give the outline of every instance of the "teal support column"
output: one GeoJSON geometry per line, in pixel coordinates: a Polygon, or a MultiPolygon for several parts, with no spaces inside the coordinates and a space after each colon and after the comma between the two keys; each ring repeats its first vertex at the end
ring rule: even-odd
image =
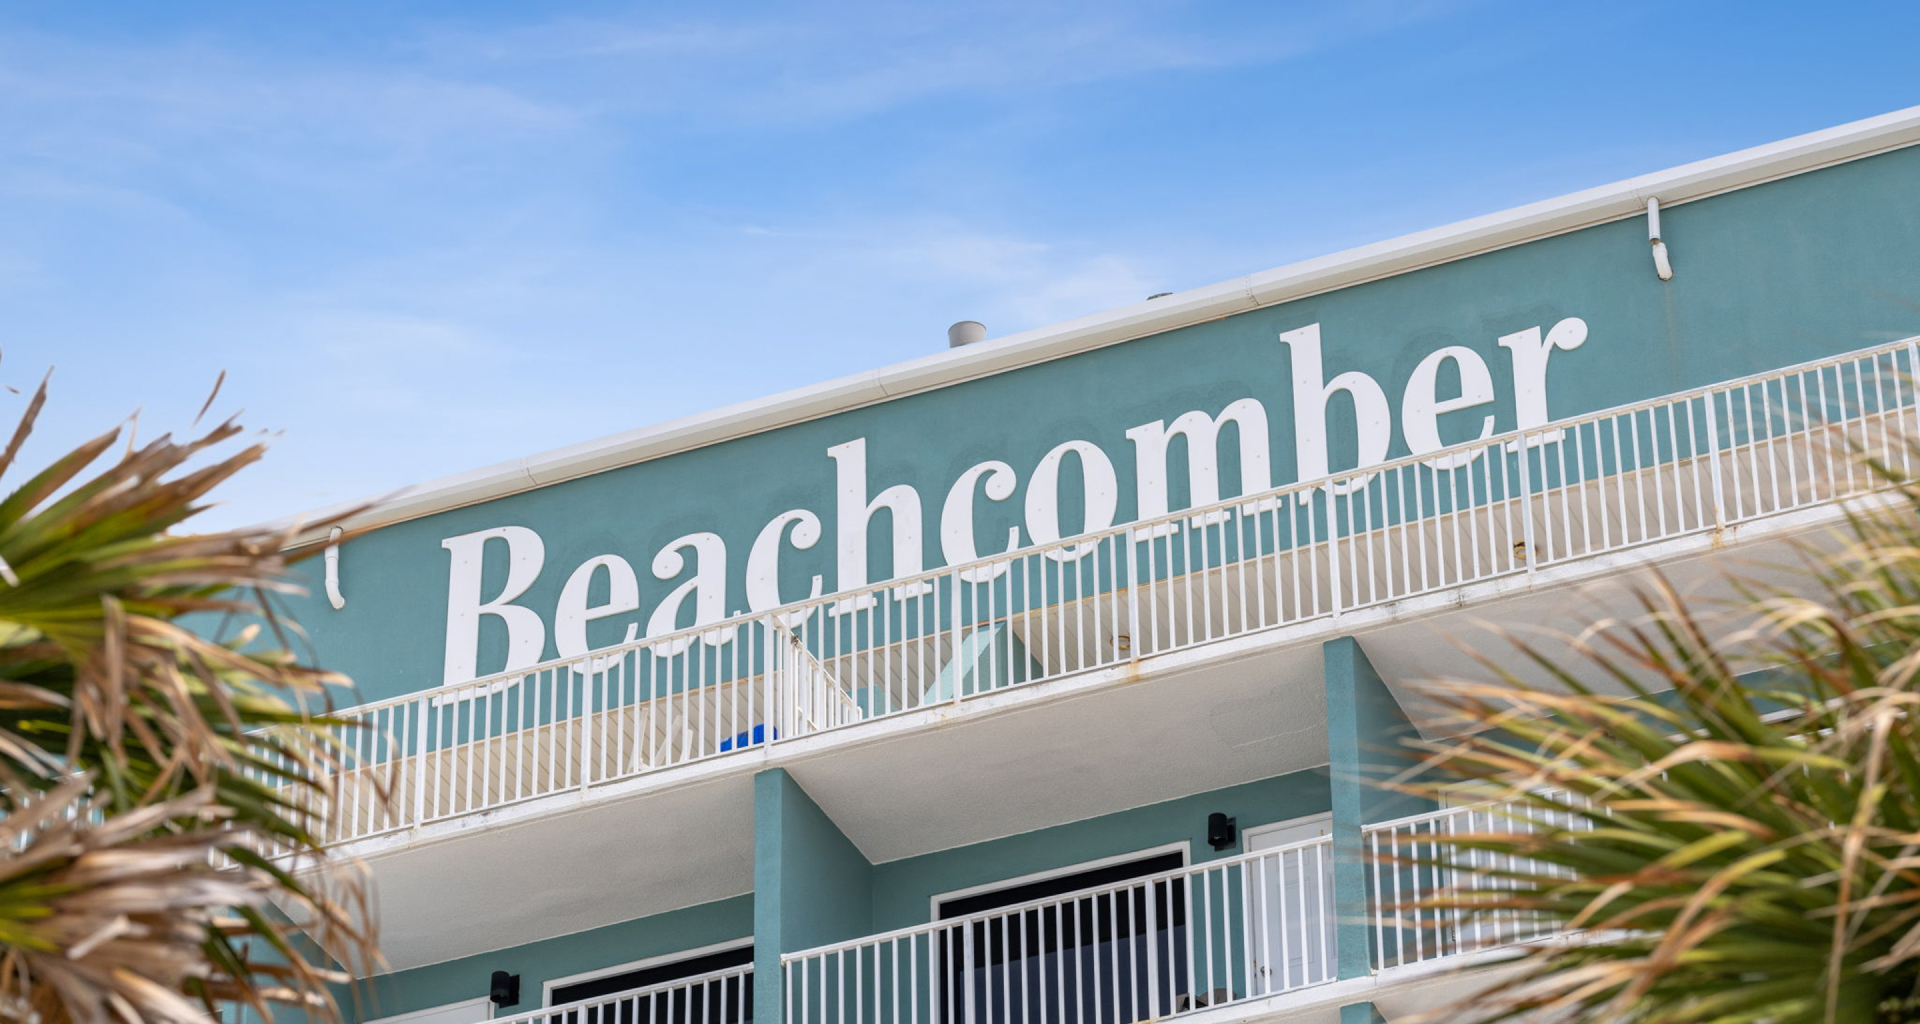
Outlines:
{"type": "Polygon", "coordinates": [[[1343,1005],[1340,1011],[1340,1024],[1386,1024],[1385,1018],[1372,1001],[1343,1005]]]}
{"type": "Polygon", "coordinates": [[[1372,929],[1368,901],[1368,875],[1362,841],[1362,829],[1365,824],[1425,809],[1419,801],[1379,788],[1378,783],[1397,773],[1404,764],[1403,741],[1416,731],[1395,697],[1376,672],[1356,639],[1345,636],[1323,644],[1335,878],[1337,976],[1343,980],[1370,974],[1372,929]]]}
{"type": "MultiPolygon", "coordinates": [[[[872,866],[785,769],[775,768],[755,775],[755,935],[754,1016],[757,1023],[779,1024],[786,1012],[781,955],[869,934],[872,929],[872,866]]],[[[808,1020],[803,1014],[793,1024],[808,1020]]]]}

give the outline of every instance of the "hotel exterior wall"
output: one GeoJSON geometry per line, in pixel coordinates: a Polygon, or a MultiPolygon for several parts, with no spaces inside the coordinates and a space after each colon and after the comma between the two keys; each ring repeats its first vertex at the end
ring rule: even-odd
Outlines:
{"type": "MultiPolygon", "coordinates": [[[[1663,220],[1679,273],[1665,285],[1652,275],[1641,221],[1615,222],[788,427],[389,527],[348,544],[340,554],[348,607],[334,612],[316,595],[295,602],[297,618],[312,632],[323,664],[354,676],[362,701],[438,686],[446,636],[447,537],[507,525],[536,528],[546,543],[545,569],[519,602],[550,618],[563,582],[576,565],[601,554],[620,554],[641,574],[641,609],[588,625],[591,645],[612,644],[694,571],[658,582],[646,570],[656,551],[671,538],[710,530],[728,545],[728,614],[742,609],[745,552],[762,525],[787,508],[818,513],[826,535],[816,548],[783,551],[783,596],[797,599],[814,573],[834,590],[834,464],[826,449],[865,437],[869,493],[904,482],[921,493],[925,564],[942,565],[936,521],[947,488],[968,466],[1003,459],[1022,477],[1022,489],[1000,503],[975,497],[976,534],[989,552],[1018,524],[1026,477],[1043,453],[1064,440],[1089,439],[1111,455],[1118,475],[1118,521],[1137,517],[1129,427],[1258,396],[1273,422],[1274,482],[1294,478],[1287,354],[1278,333],[1320,323],[1328,378],[1353,368],[1368,373],[1395,400],[1421,356],[1449,344],[1471,348],[1493,369],[1496,403],[1441,419],[1444,440],[1463,440],[1488,410],[1501,430],[1514,427],[1513,388],[1498,336],[1579,316],[1590,330],[1582,348],[1554,354],[1547,379],[1550,412],[1565,416],[1920,332],[1920,207],[1910,198],[1920,174],[1920,149],[1905,149],[1690,203],[1667,211],[1663,220]]],[[[1337,401],[1329,418],[1335,469],[1351,464],[1352,418],[1337,401]]],[[[884,516],[870,524],[871,579],[890,574],[884,516]]],[[[505,636],[484,622],[480,669],[501,667],[505,636]]],[[[1236,440],[1226,431],[1220,460],[1223,494],[1237,490],[1236,440]]],[[[1175,445],[1170,462],[1173,505],[1184,504],[1184,451],[1175,445]]],[[[481,592],[498,593],[506,571],[489,564],[481,592]]],[[[1070,530],[1080,513],[1067,502],[1060,517],[1070,530]]],[[[1406,451],[1396,430],[1390,454],[1406,451]]]]}
{"type": "Polygon", "coordinates": [[[1205,839],[1208,814],[1219,811],[1237,819],[1241,830],[1329,811],[1328,772],[1316,768],[1004,838],[878,865],[874,868],[872,932],[881,932],[931,921],[931,899],[937,895],[1175,843],[1186,844],[1190,864],[1198,864],[1242,852],[1243,843],[1216,852],[1205,839]]]}
{"type": "Polygon", "coordinates": [[[521,1012],[541,1006],[543,985],[556,979],[754,936],[754,897],[749,894],[520,946],[474,954],[447,962],[381,975],[361,983],[361,992],[338,992],[349,1020],[369,1020],[487,996],[491,972],[503,970],[521,977],[520,1005],[496,1011],[496,1015],[521,1012]]]}

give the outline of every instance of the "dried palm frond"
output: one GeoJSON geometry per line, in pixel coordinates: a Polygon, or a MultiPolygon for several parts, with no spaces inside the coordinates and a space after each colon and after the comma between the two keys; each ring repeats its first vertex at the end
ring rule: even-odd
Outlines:
{"type": "Polygon", "coordinates": [[[0,1016],[49,1024],[139,1021],[204,1024],[207,1004],[242,1003],[269,1015],[271,1002],[297,1005],[326,1016],[334,1012],[327,985],[347,980],[339,970],[314,961],[311,949],[285,919],[276,920],[271,901],[288,897],[281,880],[270,866],[231,859],[245,834],[223,826],[230,815],[208,787],[124,813],[107,815],[86,796],[89,781],[82,776],[25,805],[0,825],[0,842],[11,854],[0,861],[0,1016]],[[208,946],[210,935],[248,935],[259,941],[237,947],[238,960],[208,946]],[[255,947],[275,953],[261,959],[247,955],[255,947]]]}
{"type": "MultiPolygon", "coordinates": [[[[90,440],[12,489],[0,503],[0,825],[11,838],[0,857],[0,1018],[60,1022],[199,1019],[226,1003],[244,1003],[269,1016],[272,1004],[299,1005],[323,1020],[335,1015],[328,989],[341,965],[363,969],[376,955],[361,876],[320,847],[321,819],[344,764],[324,730],[330,689],[347,683],[291,655],[293,626],[273,616],[262,595],[294,587],[284,555],[292,533],[259,528],[200,535],[182,531],[213,488],[261,457],[260,443],[214,459],[208,450],[241,434],[231,421],[189,441],[118,445],[119,430],[90,440]],[[225,619],[252,622],[223,641],[208,634],[225,619]]],[[[0,475],[10,469],[48,394],[44,382],[0,456],[0,475]]]]}
{"type": "Polygon", "coordinates": [[[1392,928],[1416,917],[1460,927],[1526,922],[1534,934],[1580,932],[1572,939],[1516,948],[1501,981],[1444,1014],[1447,1020],[1584,1019],[1664,1024],[1920,1021],[1920,605],[1920,491],[1902,483],[1899,508],[1855,516],[1839,554],[1810,554],[1811,596],[1747,585],[1737,622],[1704,614],[1662,580],[1641,594],[1639,618],[1612,624],[1575,644],[1577,666],[1519,637],[1514,648],[1542,684],[1487,662],[1492,679],[1436,683],[1427,688],[1453,719],[1449,738],[1423,741],[1427,770],[1403,788],[1431,798],[1490,802],[1510,824],[1432,837],[1439,854],[1375,867],[1452,880],[1393,910],[1392,928]],[[1595,669],[1620,692],[1603,692],[1585,683],[1595,669]]]}

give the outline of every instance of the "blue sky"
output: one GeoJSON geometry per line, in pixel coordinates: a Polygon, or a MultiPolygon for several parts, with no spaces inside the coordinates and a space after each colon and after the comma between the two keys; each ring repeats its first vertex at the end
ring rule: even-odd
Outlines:
{"type": "MultiPolygon", "coordinates": [[[[0,15],[0,381],[24,389],[55,364],[54,391],[30,464],[141,409],[142,433],[185,427],[221,370],[229,374],[216,408],[277,435],[269,460],[232,484],[209,526],[293,513],[937,351],[952,320],[979,318],[996,336],[1918,103],[1911,44],[1920,34],[1920,4],[1390,2],[812,3],[7,2],[0,15]]],[[[25,399],[0,393],[9,423],[25,399]]]]}

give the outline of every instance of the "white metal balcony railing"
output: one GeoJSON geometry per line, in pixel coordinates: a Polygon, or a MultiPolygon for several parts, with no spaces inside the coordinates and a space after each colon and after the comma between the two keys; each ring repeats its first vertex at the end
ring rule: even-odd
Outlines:
{"type": "Polygon", "coordinates": [[[1281,488],[564,660],[350,709],[337,741],[356,767],[341,777],[326,839],[352,840],[624,780],[655,770],[1157,655],[1684,536],[1866,493],[1877,481],[1848,449],[1859,448],[1906,469],[1920,347],[1909,340],[1281,488]]]}
{"type": "Polygon", "coordinates": [[[1334,980],[1335,917],[1330,839],[1324,838],[783,956],[786,1024],[1125,1024],[1282,993],[1334,980]]]}
{"type": "MultiPolygon", "coordinates": [[[[1332,838],[1320,837],[1294,845],[784,955],[784,1024],[1127,1024],[1292,992],[1336,980],[1338,939],[1332,838]]],[[[1515,858],[1443,845],[1440,837],[1592,827],[1585,818],[1519,805],[1479,805],[1437,810],[1365,826],[1362,835],[1371,964],[1375,972],[1550,937],[1555,927],[1493,903],[1482,911],[1434,913],[1421,902],[1440,891],[1497,898],[1515,884],[1503,872],[1557,870],[1515,858]]]]}
{"type": "Polygon", "coordinates": [[[493,1018],[484,1024],[750,1024],[752,1017],[753,966],[744,965],[590,999],[493,1018]]]}
{"type": "Polygon", "coordinates": [[[1516,888],[1511,872],[1562,873],[1554,866],[1481,850],[1464,850],[1442,842],[1443,837],[1550,830],[1587,830],[1593,826],[1587,818],[1518,804],[1484,804],[1439,810],[1367,826],[1363,830],[1374,969],[1380,970],[1549,937],[1557,927],[1522,911],[1496,906],[1501,893],[1516,888]],[[1437,913],[1422,902],[1441,891],[1449,892],[1448,903],[1462,902],[1452,897],[1485,896],[1490,905],[1475,912],[1452,909],[1437,913]]]}

